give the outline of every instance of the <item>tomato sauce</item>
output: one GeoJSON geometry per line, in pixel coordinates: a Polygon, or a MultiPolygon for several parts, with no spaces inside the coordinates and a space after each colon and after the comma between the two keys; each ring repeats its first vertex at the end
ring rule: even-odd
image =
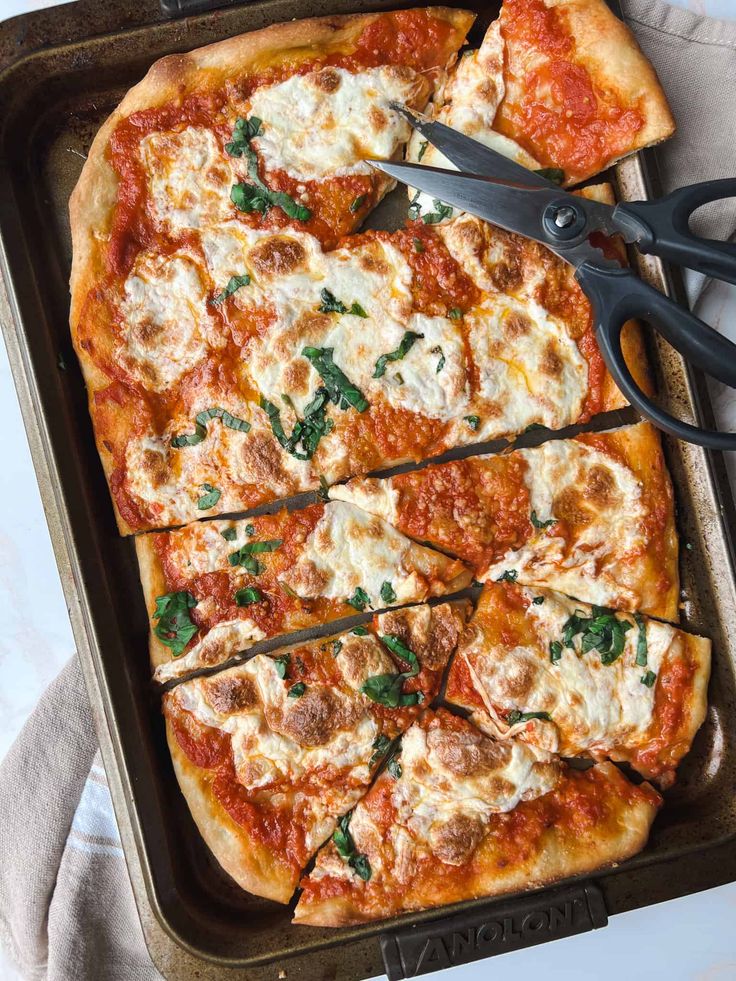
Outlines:
{"type": "Polygon", "coordinates": [[[686,741],[677,739],[686,721],[686,713],[689,709],[695,666],[689,657],[674,657],[663,665],[656,685],[652,731],[645,747],[635,754],[634,763],[653,776],[665,773],[676,765],[687,750],[686,741]]]}

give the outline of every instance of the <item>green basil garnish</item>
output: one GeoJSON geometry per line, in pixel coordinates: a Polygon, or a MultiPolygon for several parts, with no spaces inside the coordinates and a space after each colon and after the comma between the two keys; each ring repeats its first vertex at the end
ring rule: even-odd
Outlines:
{"type": "Polygon", "coordinates": [[[263,595],[260,590],[254,587],[246,587],[236,591],[234,598],[235,602],[238,607],[245,607],[263,601],[263,595]]]}
{"type": "Polygon", "coordinates": [[[412,220],[419,219],[421,207],[419,200],[421,193],[418,189],[408,206],[408,217],[412,220]]]}
{"type": "Polygon", "coordinates": [[[653,671],[649,670],[640,678],[641,683],[650,688],[653,687],[656,680],[656,675],[653,671]]]}
{"type": "Polygon", "coordinates": [[[302,682],[297,682],[288,689],[287,693],[287,697],[294,698],[298,698],[304,695],[307,688],[306,684],[302,682]]]}
{"type": "Polygon", "coordinates": [[[419,254],[426,252],[425,247],[421,239],[417,237],[413,238],[414,251],[419,254]]]}
{"type": "Polygon", "coordinates": [[[321,303],[319,307],[319,311],[325,313],[330,313],[335,312],[341,314],[347,314],[356,316],[367,319],[368,315],[359,303],[355,300],[349,308],[341,301],[336,298],[328,289],[324,288],[321,291],[321,303]]]}
{"type": "Polygon", "coordinates": [[[402,693],[404,681],[419,674],[421,668],[416,654],[404,644],[400,638],[394,635],[382,635],[380,640],[392,653],[410,666],[408,671],[392,674],[388,673],[369,677],[361,687],[360,691],[372,700],[380,704],[393,708],[400,706],[411,706],[420,703],[424,697],[422,692],[402,693]]]}
{"type": "Polygon", "coordinates": [[[351,633],[358,636],[364,636],[368,635],[369,631],[363,626],[359,625],[352,629],[351,633]]]}
{"type": "Polygon", "coordinates": [[[246,543],[237,550],[228,556],[228,561],[231,566],[240,566],[253,575],[258,575],[262,571],[263,567],[254,556],[256,554],[275,551],[281,546],[282,540],[276,540],[258,541],[246,543]]]}
{"type": "Polygon", "coordinates": [[[214,487],[208,483],[204,483],[201,487],[201,490],[204,491],[203,495],[198,499],[197,508],[201,510],[205,510],[210,509],[216,505],[221,496],[221,492],[218,488],[214,487]]]}
{"type": "Polygon", "coordinates": [[[563,650],[562,645],[559,641],[551,641],[549,645],[550,659],[551,663],[555,663],[561,659],[563,650]]]}
{"type": "Polygon", "coordinates": [[[640,666],[647,666],[648,646],[646,634],[646,626],[643,617],[638,613],[634,613],[634,619],[638,628],[638,633],[635,663],[640,666]]]}
{"type": "Polygon", "coordinates": [[[286,653],[274,659],[274,663],[278,674],[281,679],[285,679],[288,677],[288,673],[291,657],[290,653],[286,653]]]}
{"type": "Polygon", "coordinates": [[[540,168],[533,171],[538,175],[556,184],[561,185],[564,181],[564,171],[558,168],[540,168]]]}
{"type": "Polygon", "coordinates": [[[477,431],[480,424],[480,420],[479,416],[475,415],[469,415],[464,417],[464,419],[467,423],[469,427],[473,431],[477,431]]]}
{"type": "Polygon", "coordinates": [[[224,425],[236,431],[247,432],[252,428],[248,422],[233,415],[220,407],[212,407],[201,411],[195,417],[195,432],[190,434],[181,434],[173,437],[170,444],[176,448],[196,445],[204,440],[206,435],[208,422],[213,419],[220,419],[224,425]]]}
{"type": "Polygon", "coordinates": [[[353,406],[359,413],[365,411],[369,406],[368,402],[360,391],[333,361],[333,348],[324,348],[304,347],[301,355],[309,360],[315,370],[320,376],[324,384],[330,399],[343,410],[353,406]]]}
{"type": "Polygon", "coordinates": [[[419,149],[417,157],[417,162],[421,162],[422,159],[427,149],[428,145],[428,141],[420,141],[419,149]]]}
{"type": "Polygon", "coordinates": [[[311,218],[311,210],[295,201],[291,196],[284,192],[272,191],[259,181],[258,184],[239,183],[232,186],[230,195],[232,203],[241,211],[245,213],[258,212],[265,215],[271,207],[278,207],[289,217],[305,222],[311,218]]]}
{"type": "Polygon", "coordinates": [[[250,146],[250,140],[256,136],[260,135],[262,122],[258,117],[253,116],[249,118],[238,118],[235,124],[231,142],[225,144],[225,150],[231,156],[236,157],[249,156],[255,153],[250,146]]]}
{"type": "Polygon", "coordinates": [[[249,285],[251,280],[249,274],[242,274],[244,275],[231,277],[223,290],[211,300],[212,304],[218,306],[242,287],[249,285]]]}
{"type": "Polygon", "coordinates": [[[320,474],[319,477],[319,487],[317,494],[319,500],[326,503],[330,501],[329,494],[329,485],[324,475],[320,474]]]}
{"type": "Polygon", "coordinates": [[[380,592],[381,599],[386,603],[393,603],[396,599],[396,594],[390,581],[383,581],[380,592]]]}
{"type": "Polygon", "coordinates": [[[436,368],[436,373],[439,373],[444,368],[446,361],[442,348],[438,345],[431,349],[430,353],[439,355],[439,359],[436,368]]]}
{"type": "Polygon", "coordinates": [[[513,710],[507,717],[507,723],[510,727],[520,723],[538,719],[541,720],[551,721],[550,715],[546,712],[528,712],[524,713],[518,710],[513,710]]]}
{"type": "Polygon", "coordinates": [[[342,649],[343,645],[342,640],[337,639],[332,642],[332,654],[334,658],[339,654],[342,649]]]}
{"type": "Polygon", "coordinates": [[[280,410],[263,396],[259,404],[268,416],[272,431],[279,444],[297,459],[308,460],[312,458],[323,436],[327,435],[334,427],[334,422],[326,417],[326,407],[329,401],[329,396],[326,388],[320,386],[311,402],[305,407],[303,419],[297,419],[291,435],[287,437],[281,419],[280,410]]]}
{"type": "Polygon", "coordinates": [[[154,628],[154,634],[163,644],[171,649],[174,657],[180,656],[189,642],[199,629],[191,620],[188,611],[197,605],[197,601],[189,591],[179,591],[156,597],[156,606],[151,618],[159,621],[154,628]]]}
{"type": "Polygon", "coordinates": [[[517,580],[518,574],[517,570],[512,569],[504,571],[498,578],[496,582],[504,582],[504,581],[513,583],[517,580]]]}
{"type": "Polygon", "coordinates": [[[418,339],[422,339],[425,335],[411,331],[406,331],[397,349],[389,353],[382,355],[377,359],[372,378],[380,378],[385,374],[387,363],[403,359],[418,339]]]}
{"type": "Polygon", "coordinates": [[[360,587],[357,586],[352,597],[346,600],[346,603],[360,612],[364,611],[366,606],[370,606],[370,596],[360,587]]]}
{"type": "Polygon", "coordinates": [[[592,650],[599,650],[603,665],[609,665],[615,662],[622,653],[625,645],[625,633],[633,626],[629,621],[618,619],[611,610],[604,607],[592,606],[592,616],[588,617],[577,609],[563,625],[563,643],[567,648],[574,649],[574,637],[581,634],[581,653],[585,654],[592,650]]]}
{"type": "Polygon", "coordinates": [[[371,869],[369,861],[365,854],[357,852],[349,827],[352,812],[349,812],[338,820],[337,826],[333,834],[333,839],[338,853],[359,876],[365,881],[371,880],[371,869]]]}
{"type": "Polygon", "coordinates": [[[384,734],[380,734],[373,743],[372,746],[374,752],[370,760],[370,766],[374,765],[381,760],[388,750],[391,744],[391,740],[384,734]]]}
{"type": "Polygon", "coordinates": [[[532,509],[530,517],[531,524],[537,529],[545,529],[557,523],[557,519],[554,517],[544,520],[540,520],[537,516],[536,511],[532,509]]]}
{"type": "Polygon", "coordinates": [[[452,216],[453,212],[453,207],[445,204],[438,199],[434,199],[433,203],[435,210],[422,216],[422,219],[425,224],[433,224],[438,223],[452,216]]]}
{"type": "Polygon", "coordinates": [[[541,605],[543,604],[545,600],[544,596],[540,596],[533,597],[532,603],[535,605],[541,605]]]}
{"type": "Polygon", "coordinates": [[[229,528],[227,528],[220,532],[221,536],[227,541],[233,541],[236,537],[236,530],[233,526],[229,528]]]}
{"type": "Polygon", "coordinates": [[[387,765],[387,769],[390,775],[396,779],[400,778],[402,774],[402,770],[401,766],[395,757],[392,756],[387,765]]]}
{"type": "Polygon", "coordinates": [[[410,677],[418,674],[420,670],[419,662],[416,655],[398,636],[389,634],[380,636],[381,642],[395,655],[411,666],[411,671],[408,676],[410,677]]]}
{"type": "Polygon", "coordinates": [[[366,195],[363,194],[356,197],[352,202],[349,207],[350,213],[355,213],[361,209],[364,205],[366,201],[366,195]]]}
{"type": "Polygon", "coordinates": [[[448,316],[450,320],[456,321],[462,319],[463,315],[463,311],[457,307],[455,307],[448,310],[448,316]]]}

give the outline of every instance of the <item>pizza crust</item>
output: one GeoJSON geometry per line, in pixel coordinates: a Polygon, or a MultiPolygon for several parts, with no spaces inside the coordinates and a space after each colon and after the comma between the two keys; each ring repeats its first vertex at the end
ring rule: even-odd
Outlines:
{"type": "Polygon", "coordinates": [[[149,653],[152,670],[172,659],[170,649],[160,642],[153,632],[151,618],[155,605],[156,596],[164,595],[167,591],[167,585],[162,564],[153,543],[153,534],[146,534],[135,537],[135,545],[149,626],[149,653]]]}

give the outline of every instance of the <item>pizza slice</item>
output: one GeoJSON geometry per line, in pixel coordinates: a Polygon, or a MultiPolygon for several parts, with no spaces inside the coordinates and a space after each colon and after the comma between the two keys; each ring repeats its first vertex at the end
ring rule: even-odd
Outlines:
{"type": "Polygon", "coordinates": [[[548,441],[536,447],[502,454],[475,456],[385,478],[357,478],[329,489],[331,499],[347,501],[385,520],[401,532],[458,556],[473,567],[477,580],[492,581],[503,577],[522,584],[546,586],[597,604],[642,612],[665,619],[677,620],[679,596],[678,552],[672,491],[657,431],[646,422],[612,431],[548,441]]]}
{"type": "Polygon", "coordinates": [[[223,868],[247,891],[287,903],[309,858],[335,829],[337,820],[359,800],[395,738],[436,695],[444,667],[460,635],[470,604],[460,602],[392,611],[375,617],[371,624],[331,638],[252,658],[245,664],[215,674],[183,682],[164,696],[163,707],[169,744],[179,784],[204,839],[223,868]]]}
{"type": "MultiPolygon", "coordinates": [[[[527,167],[568,186],[599,173],[624,156],[670,137],[675,125],[656,74],[626,26],[613,14],[605,0],[504,0],[499,19],[492,23],[479,49],[464,53],[432,102],[432,116],[527,167]]],[[[408,158],[426,165],[455,168],[442,154],[415,132],[409,145],[408,158]]],[[[413,195],[414,216],[453,213],[422,195],[413,195]]]]}
{"type": "Polygon", "coordinates": [[[152,618],[150,650],[156,681],[164,682],[203,667],[211,667],[264,640],[375,609],[401,605],[455,592],[470,583],[471,573],[461,562],[414,543],[381,520],[345,503],[335,502],[241,520],[220,520],[196,523],[177,530],[138,537],[136,544],[146,604],[152,618]]]}
{"type": "Polygon", "coordinates": [[[643,848],[662,798],[646,783],[634,787],[612,764],[602,763],[584,771],[574,770],[518,740],[495,741],[483,735],[468,722],[441,710],[425,713],[403,737],[401,747],[365,797],[340,822],[331,842],[319,853],[314,870],[303,880],[293,922],[317,926],[343,926],[451,903],[537,887],[625,860],[643,848]]]}
{"type": "Polygon", "coordinates": [[[707,689],[710,671],[710,641],[637,614],[615,613],[609,609],[580,603],[553,591],[503,582],[486,586],[451,669],[447,687],[447,700],[472,710],[474,720],[491,733],[522,738],[568,757],[580,756],[629,762],[642,775],[666,787],[673,782],[676,768],[689,749],[707,711],[707,689]]]}

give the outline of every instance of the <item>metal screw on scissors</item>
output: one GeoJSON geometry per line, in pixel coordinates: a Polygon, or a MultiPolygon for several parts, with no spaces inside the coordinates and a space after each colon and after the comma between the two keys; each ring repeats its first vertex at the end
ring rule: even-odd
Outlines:
{"type": "Polygon", "coordinates": [[[736,196],[736,178],[704,182],[678,189],[665,197],[652,201],[619,203],[614,207],[576,196],[469,137],[398,104],[391,105],[400,113],[460,171],[407,163],[374,160],[369,163],[402,182],[466,212],[544,244],[574,267],[577,280],[592,304],[598,347],[614,380],[628,400],[646,419],[673,436],[710,448],[736,451],[736,433],[707,430],[688,424],[664,411],[639,388],[626,364],[621,347],[621,332],[625,322],[636,317],[646,321],[690,363],[732,388],[736,388],[736,345],[692,314],[644,282],[631,270],[606,257],[587,240],[594,230],[621,237],[638,249],[736,285],[736,244],[701,238],[690,232],[689,218],[704,203],[736,196]]]}

